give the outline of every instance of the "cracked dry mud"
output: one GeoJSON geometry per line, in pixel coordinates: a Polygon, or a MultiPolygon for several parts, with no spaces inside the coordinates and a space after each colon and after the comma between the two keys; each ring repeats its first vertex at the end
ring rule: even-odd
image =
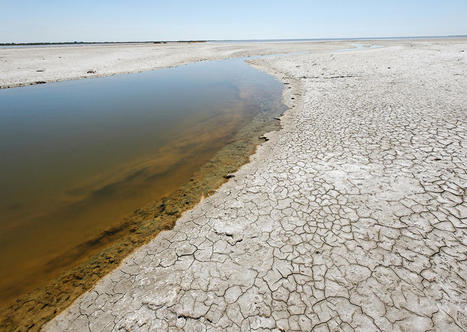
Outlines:
{"type": "Polygon", "coordinates": [[[466,259],[467,103],[467,88],[465,42],[439,41],[411,43],[365,51],[296,56],[255,60],[254,65],[272,73],[287,84],[284,99],[290,108],[282,119],[283,131],[268,134],[269,141],[262,145],[249,164],[242,167],[230,181],[179,220],[174,230],[165,232],[127,258],[124,263],[45,327],[47,331],[179,330],[194,331],[247,331],[252,330],[313,331],[461,331],[467,329],[466,259]]]}

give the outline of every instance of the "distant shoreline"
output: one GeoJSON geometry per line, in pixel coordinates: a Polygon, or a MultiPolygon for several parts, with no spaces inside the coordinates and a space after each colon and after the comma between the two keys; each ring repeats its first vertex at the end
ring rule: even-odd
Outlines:
{"type": "Polygon", "coordinates": [[[463,35],[429,36],[401,36],[379,37],[359,37],[337,38],[303,38],[305,39],[297,38],[273,39],[247,39],[203,40],[175,40],[145,41],[79,41],[57,42],[21,42],[17,43],[13,42],[9,43],[0,43],[0,46],[30,46],[53,45],[93,45],[116,44],[158,44],[181,43],[196,43],[219,42],[293,42],[316,41],[340,41],[363,40],[394,40],[417,39],[433,39],[456,38],[467,38],[467,34],[463,35]]]}
{"type": "Polygon", "coordinates": [[[113,44],[156,44],[179,43],[203,43],[208,41],[206,40],[181,40],[179,41],[133,41],[117,42],[113,41],[101,42],[90,42],[84,41],[76,42],[78,41],[70,42],[41,42],[19,43],[0,43],[0,46],[31,46],[54,45],[90,45],[113,44]]]}
{"type": "Polygon", "coordinates": [[[385,40],[407,40],[414,39],[418,40],[423,39],[448,39],[463,38],[467,38],[467,35],[449,35],[445,36],[406,36],[378,37],[369,37],[329,38],[321,38],[299,39],[259,39],[237,40],[208,40],[208,42],[227,42],[231,43],[240,42],[316,42],[339,41],[362,41],[385,40]]]}

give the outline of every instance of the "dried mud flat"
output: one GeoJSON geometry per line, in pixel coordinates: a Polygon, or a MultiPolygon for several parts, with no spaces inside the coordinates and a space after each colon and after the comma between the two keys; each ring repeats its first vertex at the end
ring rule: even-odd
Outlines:
{"type": "Polygon", "coordinates": [[[301,55],[255,60],[253,65],[274,74],[288,85],[283,98],[291,108],[282,119],[283,130],[267,135],[269,139],[234,177],[213,195],[182,216],[173,230],[164,232],[131,255],[116,269],[44,327],[45,331],[177,330],[198,331],[274,330],[279,331],[376,331],[424,331],[431,330],[462,331],[467,329],[466,202],[467,168],[467,58],[464,52],[467,40],[406,41],[380,49],[301,55]]]}
{"type": "MultiPolygon", "coordinates": [[[[3,297],[0,303],[0,330],[38,330],[44,324],[67,307],[79,296],[94,286],[97,281],[120,264],[123,259],[136,248],[150,241],[162,230],[171,229],[183,211],[187,211],[197,204],[201,197],[211,195],[226,179],[226,175],[233,172],[246,162],[258,143],[264,142],[265,138],[260,136],[265,132],[280,128],[279,122],[272,117],[280,115],[271,110],[254,118],[249,124],[241,128],[228,144],[216,153],[214,157],[194,173],[190,181],[158,201],[150,202],[128,214],[121,222],[44,265],[42,270],[29,284],[29,289],[15,297],[3,297]]],[[[35,78],[44,83],[79,78],[104,76],[174,65],[202,60],[274,53],[304,51],[323,52],[339,48],[350,47],[350,42],[334,42],[332,43],[247,43],[201,44],[195,47],[191,44],[154,45],[100,45],[69,47],[55,47],[0,49],[0,87],[8,88],[8,82],[15,81],[17,86],[36,84],[35,78]],[[91,66],[100,70],[89,76],[82,70],[91,66]],[[44,70],[32,70],[40,64],[44,70]]]]}
{"type": "MultiPolygon", "coordinates": [[[[348,43],[283,43],[220,44],[127,47],[97,46],[74,48],[0,50],[0,58],[9,76],[1,75],[0,85],[6,88],[5,79],[17,80],[14,86],[34,84],[35,74],[44,82],[76,78],[105,76],[201,60],[259,54],[309,51],[313,54],[256,60],[252,64],[274,74],[289,87],[284,97],[291,109],[283,119],[284,131],[265,135],[271,140],[219,192],[182,217],[174,231],[166,232],[128,258],[122,265],[47,326],[45,330],[178,330],[430,330],[462,330],[466,328],[465,258],[466,184],[466,74],[465,39],[424,41],[377,41],[387,48],[343,53],[328,51],[348,47],[348,43]],[[14,70],[15,60],[31,66],[26,71],[14,70]],[[31,69],[42,61],[45,69],[31,75],[31,69]],[[91,64],[99,71],[80,73],[91,64]],[[128,62],[119,58],[125,52],[128,62]]],[[[34,317],[37,304],[28,301],[21,309],[29,319],[34,317]]],[[[75,294],[54,310],[60,310],[75,294]]],[[[143,228],[152,220],[141,222],[143,228]]]]}

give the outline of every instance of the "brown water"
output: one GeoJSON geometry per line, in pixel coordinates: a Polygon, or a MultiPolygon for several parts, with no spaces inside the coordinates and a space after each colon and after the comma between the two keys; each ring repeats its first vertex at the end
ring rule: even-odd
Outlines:
{"type": "Polygon", "coordinates": [[[261,113],[277,114],[280,103],[282,85],[272,77],[250,67],[240,60],[226,60],[192,64],[169,69],[104,78],[56,83],[0,91],[0,306],[27,291],[33,279],[46,269],[54,269],[50,262],[86,241],[94,238],[110,227],[120,224],[128,213],[148,202],[160,199],[188,181],[193,174],[224,146],[231,142],[236,133],[261,113]]]}

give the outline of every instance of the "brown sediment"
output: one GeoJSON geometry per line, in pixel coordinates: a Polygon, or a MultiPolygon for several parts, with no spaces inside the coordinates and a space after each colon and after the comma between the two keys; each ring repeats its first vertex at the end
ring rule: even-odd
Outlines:
{"type": "MultiPolygon", "coordinates": [[[[67,307],[79,296],[92,287],[98,280],[117,266],[133,250],[151,240],[161,231],[171,229],[183,212],[195,206],[203,196],[209,196],[227,180],[226,175],[235,172],[242,164],[246,163],[258,144],[264,141],[262,134],[279,129],[280,124],[272,119],[279,114],[269,110],[258,115],[248,124],[239,130],[230,142],[222,148],[205,164],[193,174],[189,181],[163,198],[135,210],[119,225],[106,230],[98,236],[75,247],[44,265],[44,274],[52,270],[56,272],[56,277],[46,284],[15,300],[0,315],[0,330],[7,331],[40,330],[41,326],[67,307]]],[[[281,107],[277,107],[278,112],[282,111],[281,107]]]]}

